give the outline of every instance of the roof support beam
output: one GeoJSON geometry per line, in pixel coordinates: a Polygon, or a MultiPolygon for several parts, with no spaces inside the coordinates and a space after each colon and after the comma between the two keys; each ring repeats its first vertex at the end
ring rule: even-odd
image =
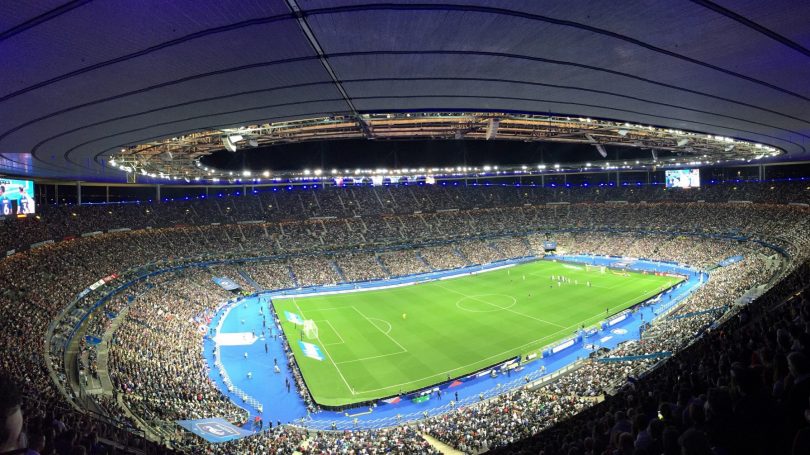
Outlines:
{"type": "Polygon", "coordinates": [[[366,138],[373,139],[373,134],[367,123],[362,118],[327,59],[316,37],[306,21],[303,13],[295,0],[285,0],[289,8],[296,18],[297,22],[319,59],[319,60],[331,78],[333,83],[340,93],[352,113],[355,117],[359,126],[366,138]]]}

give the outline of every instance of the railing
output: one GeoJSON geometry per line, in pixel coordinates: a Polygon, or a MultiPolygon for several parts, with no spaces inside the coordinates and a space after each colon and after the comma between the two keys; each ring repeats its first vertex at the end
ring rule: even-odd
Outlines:
{"type": "Polygon", "coordinates": [[[261,414],[263,411],[263,407],[261,403],[253,397],[246,393],[232,382],[226,370],[222,364],[220,358],[220,348],[218,345],[215,350],[215,361],[214,363],[221,377],[229,392],[237,395],[246,403],[251,406],[261,414]]]}
{"type": "MultiPolygon", "coordinates": [[[[253,397],[234,384],[230,378],[229,375],[221,362],[221,353],[220,346],[216,344],[214,355],[214,364],[229,392],[233,393],[240,397],[243,401],[254,408],[259,413],[263,413],[263,405],[253,397]]],[[[225,310],[219,320],[217,331],[219,332],[228,314],[242,299],[237,299],[229,302],[224,305],[219,307],[218,312],[225,310]]]]}
{"type": "Polygon", "coordinates": [[[511,379],[475,395],[463,398],[456,402],[451,400],[441,406],[435,407],[429,411],[413,412],[379,419],[363,420],[361,427],[358,422],[346,419],[338,420],[314,420],[310,418],[301,418],[290,425],[312,431],[341,431],[357,429],[379,429],[417,421],[450,412],[467,407],[473,407],[487,403],[509,391],[513,391],[523,387],[529,390],[535,390],[581,367],[586,362],[582,360],[568,365],[550,374],[538,370],[522,375],[514,372],[511,379]]]}

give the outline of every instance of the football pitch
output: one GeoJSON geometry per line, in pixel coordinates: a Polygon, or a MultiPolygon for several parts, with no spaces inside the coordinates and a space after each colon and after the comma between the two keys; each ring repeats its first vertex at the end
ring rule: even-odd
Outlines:
{"type": "Polygon", "coordinates": [[[677,284],[681,279],[651,274],[590,270],[581,265],[541,260],[472,275],[393,288],[318,296],[276,299],[273,303],[310,393],[317,403],[328,406],[341,406],[405,393],[468,374],[516,356],[526,354],[572,335],[583,325],[587,327],[677,284]],[[302,326],[288,320],[287,312],[315,322],[318,336],[310,338],[303,334],[302,326]],[[299,340],[316,345],[318,350],[303,351],[299,340]],[[560,285],[550,278],[562,275],[570,281],[560,285]]]}

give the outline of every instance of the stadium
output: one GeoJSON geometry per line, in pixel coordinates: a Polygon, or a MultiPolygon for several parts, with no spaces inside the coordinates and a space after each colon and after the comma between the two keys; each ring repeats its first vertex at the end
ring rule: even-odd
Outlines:
{"type": "Polygon", "coordinates": [[[292,0],[259,2],[43,1],[0,3],[0,237],[0,454],[532,454],[713,455],[810,453],[810,63],[809,4],[802,2],[395,2],[292,0]]]}

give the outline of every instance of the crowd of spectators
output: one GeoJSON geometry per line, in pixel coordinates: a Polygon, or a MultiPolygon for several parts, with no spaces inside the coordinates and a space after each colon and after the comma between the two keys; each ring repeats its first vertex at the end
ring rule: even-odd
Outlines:
{"type": "Polygon", "coordinates": [[[344,276],[345,281],[354,282],[383,279],[389,277],[378,260],[374,252],[355,252],[349,251],[335,256],[335,262],[342,272],[344,276]]]}
{"type": "Polygon", "coordinates": [[[530,249],[530,245],[525,237],[505,237],[503,238],[495,239],[489,242],[489,246],[495,250],[502,259],[525,257],[533,255],[542,255],[543,251],[542,250],[535,252],[530,249]]]}
{"type": "MultiPolygon", "coordinates": [[[[64,403],[64,394],[74,400],[64,364],[66,342],[76,321],[101,295],[137,269],[199,259],[282,255],[270,261],[225,266],[221,274],[241,281],[239,269],[267,288],[318,285],[460,267],[542,250],[542,242],[551,237],[569,252],[612,254],[670,260],[709,269],[728,256],[744,255],[744,261],[713,271],[709,282],[672,315],[700,314],[650,326],[641,342],[622,347],[611,355],[631,355],[681,349],[701,334],[716,335],[712,327],[720,312],[702,312],[732,305],[743,292],[804,263],[810,252],[810,218],[806,207],[771,204],[775,202],[808,202],[806,190],[787,184],[783,193],[761,185],[708,187],[699,193],[665,192],[661,188],[559,189],[569,205],[541,205],[558,197],[547,189],[500,187],[451,188],[419,186],[264,193],[257,196],[174,203],[45,208],[41,217],[0,221],[0,251],[22,248],[40,240],[60,240],[83,233],[130,227],[135,230],[80,237],[13,254],[0,261],[0,317],[4,330],[0,338],[0,372],[16,378],[24,394],[43,403],[64,403]],[[789,259],[775,266],[773,251],[757,244],[716,239],[717,234],[765,242],[790,254],[789,259]],[[99,290],[79,295],[104,276],[111,279],[99,290]],[[51,338],[44,339],[48,326],[66,309],[51,338]],[[358,246],[383,248],[378,255],[354,252],[358,246]],[[658,202],[643,204],[605,204],[613,199],[658,202]],[[726,203],[740,195],[759,204],[726,203]],[[231,224],[254,219],[257,223],[231,224]],[[432,244],[443,239],[452,243],[432,244]]],[[[199,351],[199,325],[188,320],[206,315],[231,295],[212,286],[210,270],[198,269],[142,283],[114,296],[102,309],[113,314],[128,311],[111,344],[112,375],[122,400],[138,414],[161,420],[215,413],[239,420],[244,412],[232,405],[208,382],[203,360],[187,354],[199,351]]],[[[513,401],[501,401],[517,421],[538,409],[522,401],[544,403],[545,420],[526,420],[531,431],[488,431],[490,403],[462,410],[424,422],[429,432],[459,447],[467,447],[485,431],[485,447],[499,447],[539,431],[591,405],[597,385],[615,382],[617,367],[593,363],[586,380],[579,376],[576,387],[561,389],[566,379],[538,391],[522,390],[513,401]],[[470,413],[473,425],[455,425],[453,414],[470,413]],[[553,390],[557,400],[550,404],[542,400],[553,390]]],[[[112,319],[97,312],[88,320],[89,335],[104,335],[112,319]]],[[[783,320],[792,344],[807,346],[795,324],[783,320]]],[[[761,343],[770,348],[775,369],[784,368],[765,331],[761,343]]],[[[84,346],[89,372],[93,363],[92,347],[84,346]]],[[[345,441],[357,437],[328,435],[323,441],[345,441]]],[[[243,444],[274,444],[270,437],[259,441],[249,438],[243,444]]],[[[391,439],[409,439],[412,433],[390,434],[391,439]]],[[[98,419],[98,425],[110,432],[113,426],[98,419]]],[[[684,361],[666,362],[658,371],[684,361]]],[[[414,435],[412,444],[423,445],[420,437],[414,435]]],[[[489,428],[504,428],[501,420],[489,428]]],[[[78,421],[89,417],[73,413],[78,421]]]]}
{"type": "Polygon", "coordinates": [[[471,264],[466,259],[454,245],[443,245],[439,246],[428,247],[420,249],[419,254],[434,270],[442,270],[460,268],[471,264]]]}
{"type": "Polygon", "coordinates": [[[490,258],[505,259],[501,252],[494,249],[490,243],[486,241],[480,241],[476,240],[474,241],[460,242],[457,246],[457,250],[469,264],[483,264],[491,262],[490,258]]]}
{"type": "Polygon", "coordinates": [[[170,453],[166,448],[150,443],[140,436],[100,421],[98,416],[73,412],[66,407],[44,402],[23,393],[17,380],[0,372],[0,429],[0,453],[23,453],[29,455],[75,454],[96,454],[101,455],[121,453],[135,453],[148,455],[170,453]]]}
{"type": "MultiPolygon", "coordinates": [[[[572,415],[591,405],[593,397],[602,396],[618,384],[622,385],[629,377],[634,378],[659,360],[640,359],[636,356],[675,352],[687,346],[708,329],[722,312],[704,312],[719,306],[730,306],[745,290],[767,281],[773,276],[765,275],[759,261],[747,259],[713,271],[709,280],[683,303],[686,308],[649,325],[638,342],[626,343],[608,353],[609,357],[628,358],[619,362],[607,362],[589,361],[578,369],[539,389],[526,389],[503,395],[498,399],[444,416],[431,419],[424,423],[426,430],[438,438],[464,451],[490,449],[506,446],[559,422],[558,416],[572,415]],[[559,410],[550,417],[547,411],[551,406],[559,410]],[[508,419],[504,415],[504,409],[508,409],[508,419]],[[530,402],[534,407],[524,408],[530,402]]],[[[595,233],[591,239],[584,233],[579,233],[579,238],[588,242],[610,241],[600,233],[595,233]]],[[[619,244],[624,244],[650,258],[656,259],[656,252],[640,250],[631,242],[620,240],[619,244]]],[[[709,262],[716,264],[722,255],[709,262]]],[[[661,250],[663,258],[667,257],[665,250],[661,250]]]]}
{"type": "Polygon", "coordinates": [[[189,354],[201,352],[203,331],[199,329],[221,303],[232,296],[212,285],[210,272],[200,267],[176,272],[176,276],[163,276],[160,284],[141,294],[130,303],[124,322],[114,333],[110,345],[109,373],[116,390],[133,413],[149,420],[168,421],[201,418],[213,415],[222,415],[234,421],[245,421],[245,411],[235,406],[223,396],[209,378],[207,364],[201,355],[189,354]]]}
{"type": "Polygon", "coordinates": [[[264,289],[286,289],[295,287],[289,267],[284,261],[276,261],[248,262],[238,265],[242,270],[264,289]]]}
{"type": "Polygon", "coordinates": [[[208,447],[204,453],[212,455],[249,454],[284,454],[299,453],[303,455],[314,455],[338,453],[343,454],[367,454],[390,453],[425,455],[432,455],[442,453],[427,442],[420,433],[421,431],[418,427],[405,425],[397,427],[370,431],[359,430],[338,432],[317,432],[311,433],[299,428],[286,426],[278,427],[244,438],[208,447]]]}
{"type": "Polygon", "coordinates": [[[809,394],[810,300],[807,289],[810,278],[810,264],[804,264],[760,298],[719,327],[706,330],[701,338],[672,360],[664,363],[640,380],[627,381],[619,393],[563,423],[530,439],[506,447],[502,453],[585,454],[747,454],[804,454],[810,452],[809,394]]]}
{"type": "Polygon", "coordinates": [[[391,276],[402,276],[415,273],[425,273],[431,271],[427,263],[418,256],[417,252],[412,249],[405,249],[403,250],[397,250],[382,252],[378,256],[385,267],[389,272],[391,276]]]}
{"type": "Polygon", "coordinates": [[[301,287],[317,285],[332,285],[343,281],[338,274],[331,255],[323,256],[306,255],[308,256],[297,256],[289,258],[289,263],[294,275],[297,287],[301,287]]]}
{"type": "MultiPolygon", "coordinates": [[[[297,236],[286,234],[300,243],[319,236],[325,229],[317,226],[336,222],[331,217],[351,220],[355,216],[369,217],[412,214],[415,220],[399,224],[386,222],[383,229],[386,233],[409,237],[420,229],[428,236],[443,236],[453,227],[463,229],[475,221],[464,217],[446,216],[449,210],[471,210],[488,207],[520,208],[526,205],[537,206],[551,202],[598,203],[614,212],[633,211],[633,205],[606,204],[606,201],[693,203],[699,201],[722,203],[741,200],[764,204],[787,203],[810,203],[810,185],[799,181],[779,183],[724,183],[691,190],[667,189],[660,186],[549,187],[475,186],[460,187],[428,186],[357,187],[302,190],[265,191],[250,196],[174,201],[167,203],[138,203],[132,204],[40,206],[42,216],[23,219],[8,219],[0,224],[0,251],[25,248],[36,242],[74,237],[85,233],[125,228],[136,229],[179,226],[204,226],[213,223],[229,224],[241,221],[265,221],[282,222],[310,220],[308,226],[297,236]],[[434,217],[442,218],[446,223],[438,230],[434,217]]],[[[243,224],[231,231],[220,232],[201,227],[194,229],[196,235],[203,235],[213,245],[220,241],[240,244],[240,238],[251,238],[253,229],[243,224]]],[[[364,243],[360,222],[337,220],[346,227],[335,240],[345,245],[364,243]]],[[[704,221],[681,215],[676,210],[665,214],[661,223],[686,222],[699,225],[704,221]]],[[[262,235],[264,246],[277,247],[272,231],[262,235]]],[[[566,212],[565,206],[556,206],[556,212],[566,212]]]]}

